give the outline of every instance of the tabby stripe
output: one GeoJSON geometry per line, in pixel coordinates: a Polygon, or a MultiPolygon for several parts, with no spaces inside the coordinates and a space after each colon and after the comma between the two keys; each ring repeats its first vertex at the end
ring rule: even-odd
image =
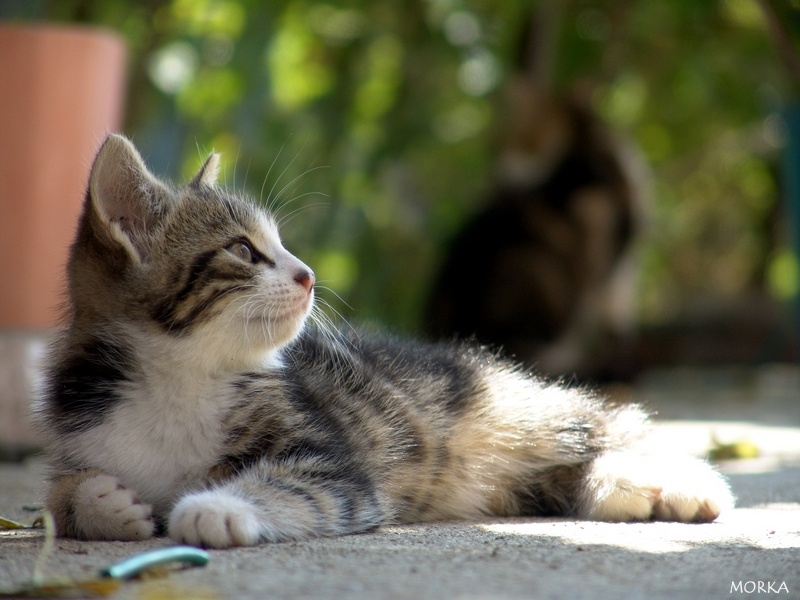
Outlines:
{"type": "Polygon", "coordinates": [[[198,256],[189,271],[187,282],[183,289],[179,291],[174,298],[173,306],[176,306],[187,298],[200,280],[200,277],[208,267],[209,263],[217,253],[217,250],[210,250],[198,256]]]}
{"type": "Polygon", "coordinates": [[[218,251],[214,250],[205,252],[197,257],[189,270],[187,281],[183,288],[172,297],[159,305],[152,314],[152,318],[159,323],[169,332],[172,330],[172,325],[176,320],[176,316],[180,304],[186,300],[195,289],[199,282],[201,277],[218,251]]]}
{"type": "Polygon", "coordinates": [[[215,269],[210,263],[218,251],[214,250],[206,252],[198,256],[190,269],[187,281],[183,288],[172,297],[159,305],[152,315],[153,319],[160,324],[169,333],[180,335],[185,334],[215,302],[226,295],[243,287],[242,283],[217,290],[204,299],[196,300],[196,304],[192,307],[185,304],[203,293],[207,287],[221,281],[234,282],[241,282],[245,280],[241,274],[230,273],[215,269]],[[178,314],[185,312],[188,308],[189,314],[183,318],[178,314]]]}
{"type": "MultiPolygon", "coordinates": [[[[325,529],[324,522],[325,514],[318,499],[310,491],[299,486],[275,479],[270,478],[265,482],[271,487],[273,487],[292,495],[303,499],[310,507],[316,515],[317,525],[314,529],[318,531],[325,529]]],[[[272,505],[267,505],[268,509],[272,505]]]]}
{"type": "MultiPolygon", "coordinates": [[[[178,336],[186,334],[194,325],[203,320],[202,318],[216,302],[231,293],[241,290],[247,286],[240,284],[219,289],[213,292],[207,297],[197,303],[190,311],[186,317],[181,318],[177,317],[178,307],[172,308],[171,319],[161,322],[167,332],[178,336]]],[[[209,281],[207,285],[213,284],[213,281],[209,281]]]]}
{"type": "Polygon", "coordinates": [[[359,503],[362,490],[348,489],[344,495],[337,495],[338,504],[340,512],[338,520],[340,524],[339,527],[340,530],[347,530],[356,519],[356,509],[359,503]]]}
{"type": "Polygon", "coordinates": [[[303,486],[270,478],[266,483],[271,486],[301,498],[313,509],[317,516],[317,530],[338,534],[350,533],[376,527],[382,522],[383,516],[379,510],[374,488],[365,478],[330,479],[328,475],[318,474],[303,486]],[[321,495],[327,496],[336,507],[333,512],[323,510],[320,500],[321,495]]]}
{"type": "Polygon", "coordinates": [[[340,526],[349,532],[358,531],[363,531],[365,527],[372,528],[377,527],[384,520],[385,516],[380,508],[375,486],[369,478],[358,473],[350,473],[350,478],[338,484],[341,492],[339,496],[341,513],[339,518],[340,526]]]}

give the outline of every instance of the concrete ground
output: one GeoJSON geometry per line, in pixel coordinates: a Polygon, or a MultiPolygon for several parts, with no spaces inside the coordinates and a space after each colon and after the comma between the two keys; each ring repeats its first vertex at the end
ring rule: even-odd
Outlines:
{"type": "MultiPolygon", "coordinates": [[[[113,598],[167,599],[188,598],[273,599],[332,598],[375,599],[647,598],[800,597],[800,369],[776,365],[755,370],[675,371],[648,375],[633,388],[631,396],[659,412],[656,436],[673,449],[703,455],[714,437],[721,442],[747,441],[760,449],[760,457],[721,464],[738,498],[737,507],[712,524],[694,525],[663,523],[608,524],[564,519],[492,519],[479,522],[387,527],[366,535],[211,552],[211,560],[206,567],[170,572],[162,577],[125,583],[113,598]]],[[[163,538],[141,543],[82,542],[58,539],[51,554],[41,559],[45,538],[39,530],[0,532],[0,590],[6,590],[31,579],[38,558],[44,578],[90,578],[100,567],[136,553],[171,544],[163,538]]],[[[30,522],[36,515],[28,509],[40,505],[43,491],[43,464],[34,458],[24,463],[0,463],[0,516],[30,522]]]]}

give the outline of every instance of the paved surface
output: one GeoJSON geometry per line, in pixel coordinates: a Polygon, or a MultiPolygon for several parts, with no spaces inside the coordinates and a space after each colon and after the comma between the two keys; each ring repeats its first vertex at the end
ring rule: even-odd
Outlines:
{"type": "MultiPolygon", "coordinates": [[[[207,567],[171,572],[164,577],[125,584],[114,598],[206,598],[257,599],[310,598],[397,599],[568,598],[724,598],[748,596],[800,598],[800,371],[795,368],[772,367],[752,372],[675,372],[652,375],[635,387],[633,397],[655,408],[663,419],[656,434],[676,451],[705,452],[712,436],[723,442],[746,440],[761,448],[760,458],[734,461],[722,465],[738,498],[737,508],[723,515],[716,523],[701,525],[665,523],[610,524],[560,519],[513,519],[384,528],[365,535],[212,552],[207,567]]],[[[159,539],[141,543],[108,543],[59,540],[40,568],[45,578],[88,578],[104,565],[144,550],[170,545],[168,540],[159,539]]],[[[0,514],[28,522],[36,515],[25,508],[41,504],[43,464],[35,459],[22,464],[0,464],[0,514]]],[[[7,588],[29,581],[45,542],[40,531],[0,532],[0,587],[7,588]]]]}

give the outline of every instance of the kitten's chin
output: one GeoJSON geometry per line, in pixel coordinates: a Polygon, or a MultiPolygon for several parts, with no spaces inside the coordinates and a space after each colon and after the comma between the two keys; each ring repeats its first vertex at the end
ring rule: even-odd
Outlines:
{"type": "Polygon", "coordinates": [[[260,320],[255,320],[248,324],[249,333],[245,338],[253,341],[254,350],[261,356],[278,352],[292,342],[302,332],[308,317],[308,310],[301,313],[287,316],[278,320],[271,321],[267,324],[260,320]],[[255,340],[262,340],[261,344],[256,343],[255,340]]]}
{"type": "Polygon", "coordinates": [[[256,371],[266,368],[281,366],[281,351],[301,333],[310,314],[313,300],[309,299],[282,313],[272,312],[269,316],[259,315],[250,315],[243,319],[235,320],[222,318],[208,323],[202,330],[198,331],[191,348],[202,348],[204,353],[211,361],[211,369],[217,371],[256,371]]]}

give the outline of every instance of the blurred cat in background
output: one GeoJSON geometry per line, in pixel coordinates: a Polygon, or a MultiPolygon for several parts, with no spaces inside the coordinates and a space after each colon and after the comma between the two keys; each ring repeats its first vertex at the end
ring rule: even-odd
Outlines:
{"type": "Polygon", "coordinates": [[[565,94],[551,91],[550,75],[558,8],[555,3],[543,3],[524,37],[518,71],[506,83],[497,171],[482,208],[468,220],[451,242],[429,298],[425,329],[435,337],[475,337],[481,342],[498,347],[541,372],[556,376],[575,374],[592,378],[619,375],[624,366],[619,360],[632,331],[635,270],[632,252],[642,221],[644,172],[632,147],[611,133],[591,108],[588,92],[565,94]]]}
{"type": "Polygon", "coordinates": [[[427,316],[428,330],[436,336],[475,336],[479,341],[503,347],[504,351],[550,375],[574,373],[598,377],[614,366],[602,360],[603,355],[618,356],[617,348],[631,334],[633,314],[632,296],[635,270],[632,255],[633,241],[641,225],[641,186],[628,163],[633,161],[624,145],[615,140],[589,108],[577,99],[545,95],[527,78],[510,84],[513,121],[498,166],[498,174],[484,208],[471,218],[453,240],[432,292],[427,316]]]}

